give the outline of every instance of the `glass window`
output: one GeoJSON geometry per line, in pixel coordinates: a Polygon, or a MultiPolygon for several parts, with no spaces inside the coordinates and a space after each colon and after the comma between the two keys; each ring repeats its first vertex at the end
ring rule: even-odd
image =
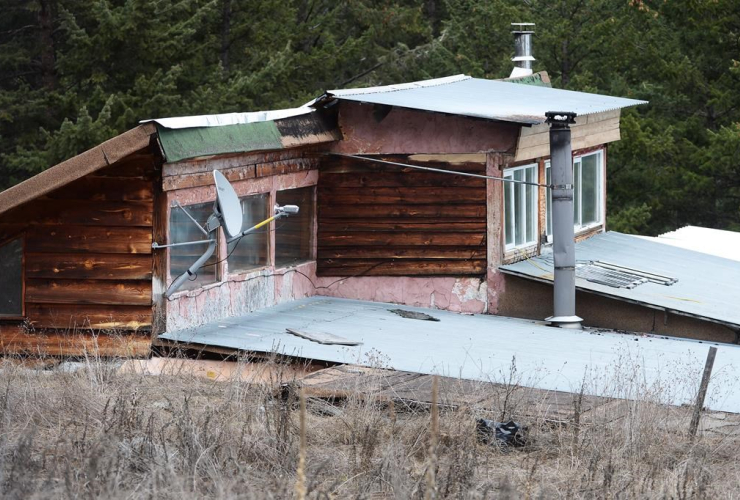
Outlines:
{"type": "Polygon", "coordinates": [[[19,317],[23,316],[23,243],[21,237],[5,243],[0,246],[0,317],[19,317]]]}
{"type": "MultiPolygon", "coordinates": [[[[182,209],[178,207],[170,207],[170,243],[177,243],[191,241],[205,240],[206,236],[199,230],[182,209]]],[[[208,244],[199,244],[195,245],[179,246],[170,248],[170,279],[174,279],[187,270],[206,250],[208,244]]],[[[197,271],[195,279],[187,280],[179,290],[188,290],[198,288],[206,284],[217,282],[218,247],[213,256],[197,271]]],[[[197,204],[184,207],[191,216],[204,227],[208,218],[213,212],[213,202],[197,204]]]]}
{"type": "MultiPolygon", "coordinates": [[[[229,244],[227,248],[227,255],[228,271],[232,274],[266,266],[269,264],[269,224],[229,244]]],[[[273,215],[269,209],[269,194],[265,193],[240,198],[242,213],[242,231],[247,230],[273,215]]]]}
{"type": "Polygon", "coordinates": [[[283,267],[293,265],[311,260],[312,232],[312,225],[314,217],[314,187],[306,187],[277,192],[277,205],[297,205],[300,209],[298,214],[286,217],[277,221],[275,237],[275,267],[283,267]]]}
{"type": "MultiPolygon", "coordinates": [[[[602,151],[575,158],[573,163],[574,197],[574,224],[576,231],[603,223],[603,217],[601,208],[603,183],[601,179],[602,175],[602,151]]],[[[546,215],[546,229],[548,237],[552,235],[551,204],[551,192],[549,188],[547,192],[546,215]]],[[[551,185],[551,166],[549,160],[546,164],[546,173],[547,183],[551,185]]]]}
{"type": "MultiPolygon", "coordinates": [[[[511,182],[506,182],[504,186],[504,232],[506,249],[528,246],[536,243],[538,218],[537,213],[537,186],[511,182]]],[[[524,181],[534,183],[538,183],[537,168],[536,164],[527,166],[507,169],[504,174],[504,178],[516,181],[524,181]]]]}

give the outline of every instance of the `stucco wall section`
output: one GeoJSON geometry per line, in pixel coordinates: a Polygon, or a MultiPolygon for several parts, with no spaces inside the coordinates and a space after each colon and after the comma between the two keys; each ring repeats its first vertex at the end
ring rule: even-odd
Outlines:
{"type": "Polygon", "coordinates": [[[498,123],[484,120],[397,108],[393,107],[386,116],[374,114],[374,105],[346,102],[340,102],[339,123],[344,139],[332,145],[332,151],[350,154],[409,154],[422,153],[429,154],[448,153],[513,152],[516,147],[520,127],[514,124],[498,123]]]}
{"type": "Polygon", "coordinates": [[[387,302],[418,307],[434,308],[472,314],[485,313],[487,309],[487,282],[478,278],[434,277],[357,277],[342,279],[327,277],[318,279],[317,283],[319,287],[316,294],[334,297],[382,302],[387,302]]]}
{"type": "MultiPolygon", "coordinates": [[[[289,300],[311,296],[315,293],[310,279],[315,280],[315,260],[291,268],[274,269],[271,265],[251,272],[233,275],[224,273],[225,264],[221,264],[221,281],[194,290],[175,293],[166,303],[166,329],[170,331],[184,329],[230,317],[239,316],[289,300]],[[310,278],[303,277],[301,272],[310,278]]],[[[318,180],[318,172],[313,170],[240,181],[232,183],[238,197],[261,193],[269,193],[274,202],[277,191],[315,185],[318,180]]],[[[168,211],[176,201],[184,206],[196,203],[212,202],[215,197],[215,188],[208,186],[166,192],[168,211]]],[[[274,248],[274,237],[275,221],[270,226],[270,247],[274,248]]],[[[222,240],[219,258],[226,259],[226,246],[222,240]]]]}

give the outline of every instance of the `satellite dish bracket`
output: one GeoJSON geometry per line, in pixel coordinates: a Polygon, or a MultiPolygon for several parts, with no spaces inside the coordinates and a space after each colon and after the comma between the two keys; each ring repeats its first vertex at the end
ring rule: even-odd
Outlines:
{"type": "Polygon", "coordinates": [[[230,183],[221,172],[214,170],[213,172],[216,190],[216,200],[214,204],[213,211],[203,227],[177,200],[176,204],[208,239],[161,245],[153,241],[152,248],[157,249],[208,243],[207,249],[189,268],[172,282],[164,294],[164,298],[168,298],[177,291],[182,284],[193,276],[197,276],[197,271],[213,256],[218,244],[218,228],[223,226],[227,239],[227,243],[231,243],[260,228],[275,220],[299,213],[299,207],[295,205],[274,206],[274,215],[267,219],[242,232],[243,216],[240,201],[230,183]]]}

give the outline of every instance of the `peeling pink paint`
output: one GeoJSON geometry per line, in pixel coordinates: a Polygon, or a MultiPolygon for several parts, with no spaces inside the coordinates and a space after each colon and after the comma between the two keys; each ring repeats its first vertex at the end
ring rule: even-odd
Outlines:
{"type": "Polygon", "coordinates": [[[317,280],[317,286],[329,286],[328,289],[319,289],[317,294],[334,297],[394,303],[418,307],[433,308],[465,313],[485,313],[487,309],[487,283],[479,278],[433,277],[356,277],[336,282],[337,278],[322,277],[317,280]]]}
{"type": "Polygon", "coordinates": [[[499,123],[458,116],[453,116],[398,108],[394,108],[379,123],[373,115],[373,105],[345,102],[340,103],[339,123],[345,140],[332,144],[332,151],[352,154],[365,153],[404,154],[424,153],[429,154],[452,153],[475,153],[491,151],[515,151],[520,127],[513,124],[499,123]]]}

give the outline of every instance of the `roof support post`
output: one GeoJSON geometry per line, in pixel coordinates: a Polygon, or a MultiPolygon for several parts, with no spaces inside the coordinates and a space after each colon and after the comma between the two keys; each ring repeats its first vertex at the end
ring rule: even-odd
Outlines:
{"type": "Polygon", "coordinates": [[[552,173],[552,209],[554,269],[554,315],[545,319],[552,325],[565,328],[581,328],[582,319],[576,315],[575,304],[575,259],[574,208],[573,204],[574,190],[570,124],[575,123],[575,112],[546,112],[547,122],[550,126],[549,136],[552,173]]]}

